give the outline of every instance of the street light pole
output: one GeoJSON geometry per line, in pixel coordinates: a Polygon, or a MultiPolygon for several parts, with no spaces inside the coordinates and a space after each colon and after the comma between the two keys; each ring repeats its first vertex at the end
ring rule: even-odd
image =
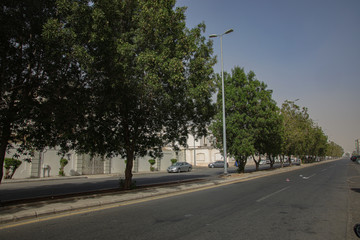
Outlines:
{"type": "Polygon", "coordinates": [[[195,141],[196,143],[195,135],[194,133],[194,166],[196,166],[196,150],[195,147],[196,149],[195,141]]]}
{"type": "Polygon", "coordinates": [[[226,127],[225,108],[225,100],[224,81],[224,75],[223,58],[223,54],[222,39],[223,35],[233,32],[233,29],[230,29],[228,30],[222,34],[218,35],[217,34],[213,34],[209,36],[210,38],[219,37],[220,37],[221,51],[221,67],[222,87],[222,113],[223,123],[223,145],[224,163],[224,173],[225,175],[228,174],[227,167],[227,158],[226,139],[226,127]]]}

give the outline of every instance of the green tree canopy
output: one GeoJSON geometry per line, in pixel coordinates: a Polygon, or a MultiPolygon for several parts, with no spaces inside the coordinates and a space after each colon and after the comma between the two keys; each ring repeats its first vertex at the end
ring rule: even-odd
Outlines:
{"type": "Polygon", "coordinates": [[[283,155],[289,156],[289,160],[292,155],[297,155],[302,153],[303,144],[305,141],[305,137],[302,124],[300,123],[306,123],[308,116],[307,109],[305,108],[302,109],[292,101],[285,101],[282,106],[281,111],[284,121],[283,120],[284,128],[284,137],[283,150],[282,148],[283,155]]]}
{"type": "MultiPolygon", "coordinates": [[[[332,141],[330,141],[327,146],[326,155],[332,157],[339,157],[343,156],[344,152],[343,148],[339,145],[332,141]]],[[[356,155],[355,153],[354,155],[356,155]]]]}
{"type": "Polygon", "coordinates": [[[273,157],[279,154],[282,145],[283,135],[283,125],[282,118],[280,114],[280,110],[277,106],[275,101],[272,98],[272,91],[267,89],[267,85],[264,83],[257,80],[253,82],[254,88],[257,98],[252,104],[255,110],[254,112],[255,122],[255,140],[254,144],[255,150],[255,154],[259,157],[257,161],[254,154],[253,159],[255,162],[257,171],[259,169],[259,165],[262,155],[267,155],[271,160],[271,167],[274,163],[274,159],[273,157]]]}
{"type": "Polygon", "coordinates": [[[284,129],[285,133],[284,135],[283,154],[289,156],[289,160],[292,155],[296,155],[304,159],[305,157],[309,158],[314,159],[318,156],[325,156],[326,152],[327,144],[327,137],[319,126],[317,126],[309,116],[307,108],[301,108],[292,101],[285,101],[282,106],[281,113],[284,119],[284,129]]]}
{"type": "MultiPolygon", "coordinates": [[[[229,155],[235,158],[239,165],[239,171],[243,173],[248,157],[258,153],[274,153],[276,147],[270,146],[277,137],[276,142],[281,141],[281,119],[276,104],[271,97],[271,91],[267,90],[267,85],[256,79],[254,72],[250,71],[247,75],[241,67],[235,67],[230,74],[224,73],[225,94],[227,150],[229,155]]],[[[220,90],[218,94],[217,109],[218,111],[212,124],[211,130],[216,138],[218,139],[217,144],[219,148],[223,148],[221,139],[223,139],[222,126],[222,94],[220,90]]],[[[218,76],[218,87],[221,88],[221,81],[218,76]]]]}
{"type": "Polygon", "coordinates": [[[70,143],[71,147],[82,152],[104,155],[120,155],[127,158],[125,188],[131,186],[133,159],[146,154],[160,155],[162,147],[167,144],[186,144],[187,135],[192,132],[202,135],[206,132],[206,126],[214,112],[211,104],[213,67],[215,60],[212,56],[212,43],[206,41],[202,34],[205,30],[205,24],[199,24],[195,29],[187,29],[185,25],[185,8],[174,8],[175,1],[88,1],[62,0],[58,3],[58,16],[46,24],[46,33],[49,38],[53,36],[68,40],[66,44],[72,43],[71,48],[78,64],[90,80],[87,87],[91,90],[86,125],[77,131],[76,138],[70,143]]]}
{"type": "MultiPolygon", "coordinates": [[[[64,106],[64,96],[70,87],[67,83],[69,78],[60,79],[56,77],[65,66],[47,51],[48,46],[42,37],[43,26],[49,19],[55,15],[56,10],[55,1],[39,0],[17,1],[5,0],[0,2],[0,23],[2,27],[0,38],[0,149],[0,182],[3,174],[2,168],[6,151],[14,144],[21,144],[20,151],[31,148],[41,149],[46,146],[53,145],[58,140],[54,133],[54,121],[47,121],[51,118],[55,120],[57,106],[64,106]]],[[[59,120],[58,126],[68,126],[63,118],[59,120]]],[[[64,112],[64,108],[58,112],[64,112]]],[[[67,64],[68,69],[72,68],[67,64]]]]}

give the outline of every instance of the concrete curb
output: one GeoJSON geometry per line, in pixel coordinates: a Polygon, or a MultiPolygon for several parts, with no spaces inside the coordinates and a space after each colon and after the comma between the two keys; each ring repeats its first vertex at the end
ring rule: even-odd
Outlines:
{"type": "MultiPolygon", "coordinates": [[[[62,176],[44,177],[34,178],[14,179],[3,179],[1,183],[2,184],[21,183],[29,182],[44,181],[64,180],[79,179],[88,179],[112,177],[124,177],[124,174],[116,173],[112,174],[105,174],[89,175],[69,176],[62,176]]],[[[158,174],[167,172],[165,171],[156,171],[152,172],[148,171],[150,172],[140,172],[138,173],[134,172],[133,175],[144,174],[158,174]]]]}
{"type": "Polygon", "coordinates": [[[46,181],[52,181],[57,180],[55,181],[61,180],[78,179],[86,179],[90,177],[86,176],[70,176],[68,177],[54,177],[36,178],[32,178],[18,179],[2,180],[1,184],[5,184],[22,183],[29,182],[46,181]]]}
{"type": "MultiPolygon", "coordinates": [[[[166,186],[150,188],[146,188],[133,191],[107,194],[102,195],[102,194],[95,195],[91,198],[79,199],[74,198],[61,200],[56,202],[47,201],[30,204],[26,204],[9,207],[5,207],[0,215],[0,224],[8,224],[23,220],[43,217],[55,214],[66,213],[73,211],[81,211],[89,208],[102,207],[108,205],[117,204],[121,205],[126,203],[131,204],[131,201],[150,199],[156,197],[166,197],[172,194],[172,196],[196,190],[202,190],[217,186],[226,185],[258,178],[277,174],[301,169],[302,168],[315,165],[313,164],[302,164],[304,165],[276,169],[269,171],[262,171],[242,174],[240,177],[229,176],[225,176],[219,179],[202,182],[192,183],[185,183],[172,186],[166,186]]],[[[327,163],[331,161],[323,161],[325,162],[314,163],[317,164],[327,163]]],[[[5,228],[0,226],[0,229],[5,228]]]]}

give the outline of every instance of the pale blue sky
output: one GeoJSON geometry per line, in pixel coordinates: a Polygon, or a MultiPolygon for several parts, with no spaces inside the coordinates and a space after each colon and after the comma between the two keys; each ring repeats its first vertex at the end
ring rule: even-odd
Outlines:
{"type": "MultiPolygon", "coordinates": [[[[206,25],[206,36],[213,34],[220,34],[232,27],[235,31],[223,37],[224,70],[229,71],[235,66],[244,67],[246,72],[250,70],[254,71],[258,79],[264,82],[274,91],[273,96],[279,106],[286,100],[292,100],[299,99],[296,104],[309,109],[310,117],[321,126],[330,139],[343,147],[345,151],[353,152],[355,144],[355,139],[360,139],[360,0],[177,0],[177,6],[188,6],[186,13],[188,27],[193,27],[204,21],[206,25]]],[[[216,72],[221,72],[220,59],[220,39],[214,39],[214,51],[218,58],[218,63],[215,67],[216,72]]]]}

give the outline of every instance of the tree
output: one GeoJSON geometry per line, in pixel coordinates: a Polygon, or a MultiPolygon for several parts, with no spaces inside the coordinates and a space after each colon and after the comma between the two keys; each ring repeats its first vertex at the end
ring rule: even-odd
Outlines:
{"type": "Polygon", "coordinates": [[[315,160],[319,156],[325,156],[327,147],[327,136],[325,135],[320,127],[316,125],[310,117],[307,111],[307,108],[301,108],[292,101],[285,101],[282,106],[281,113],[284,119],[284,127],[285,135],[283,149],[283,154],[288,156],[289,159],[291,159],[291,155],[296,155],[305,161],[311,161],[315,160]]]}
{"type": "MultiPolygon", "coordinates": [[[[307,146],[306,147],[306,151],[303,153],[305,154],[313,160],[317,159],[318,155],[322,157],[326,156],[327,142],[327,136],[325,135],[320,127],[313,124],[311,124],[306,137],[307,146]]],[[[312,121],[309,122],[312,123],[312,121]]]]}
{"type": "Polygon", "coordinates": [[[87,78],[74,57],[81,55],[77,48],[72,48],[71,39],[63,37],[58,28],[47,29],[43,31],[48,23],[55,15],[57,11],[55,1],[39,0],[19,1],[3,0],[0,4],[2,33],[0,37],[0,90],[1,94],[0,111],[0,182],[3,174],[2,168],[6,151],[15,144],[20,145],[18,149],[21,153],[30,152],[37,150],[41,151],[44,147],[61,145],[65,150],[69,148],[69,139],[75,139],[75,134],[80,125],[84,125],[85,107],[89,99],[87,78]]]}
{"type": "Polygon", "coordinates": [[[190,30],[185,27],[185,8],[174,8],[175,1],[85,1],[63,0],[58,2],[59,13],[56,19],[49,21],[48,29],[59,29],[51,32],[70,37],[69,41],[73,44],[71,49],[76,49],[78,64],[90,80],[88,87],[91,91],[91,97],[88,103],[88,112],[85,126],[76,130],[76,136],[69,144],[79,152],[111,156],[120,155],[127,159],[125,173],[125,188],[130,188],[132,179],[132,167],[135,158],[148,154],[154,157],[160,156],[162,147],[167,144],[186,144],[187,135],[191,132],[201,135],[206,132],[206,126],[214,112],[211,101],[213,67],[215,60],[212,56],[212,42],[206,42],[202,34],[205,30],[204,23],[190,30]]]}
{"type": "MultiPolygon", "coordinates": [[[[291,166],[291,155],[302,155],[304,147],[305,142],[305,133],[304,128],[305,124],[309,117],[306,108],[302,109],[292,101],[287,100],[282,104],[281,113],[283,117],[284,121],[283,120],[284,128],[284,142],[282,150],[282,156],[288,156],[288,161],[291,166]]],[[[282,157],[283,162],[284,157],[282,157]]]]}
{"type": "Polygon", "coordinates": [[[269,117],[269,127],[267,128],[267,132],[263,136],[265,143],[263,152],[266,154],[270,161],[270,168],[274,168],[273,167],[275,163],[275,157],[280,155],[282,150],[284,135],[283,119],[279,109],[276,107],[269,117]]]}
{"type": "MultiPolygon", "coordinates": [[[[280,122],[279,114],[275,103],[271,98],[271,91],[267,90],[267,85],[255,78],[255,74],[251,71],[246,75],[243,68],[235,67],[230,74],[224,73],[225,95],[227,149],[230,156],[234,157],[238,164],[238,171],[243,173],[249,156],[253,156],[256,153],[260,154],[268,152],[271,152],[270,147],[271,138],[278,134],[276,128],[280,122]]],[[[222,142],[218,139],[223,139],[222,122],[222,94],[219,90],[218,94],[217,109],[218,110],[211,128],[214,135],[218,140],[216,145],[222,149],[222,142]]],[[[220,79],[218,76],[218,87],[220,89],[221,85],[220,79]]]]}
{"type": "Polygon", "coordinates": [[[3,175],[3,168],[4,160],[7,149],[16,143],[21,143],[25,145],[30,129],[37,124],[38,117],[36,113],[41,101],[41,97],[39,93],[46,81],[46,72],[43,64],[45,60],[44,51],[44,44],[41,38],[42,26],[54,12],[54,2],[42,0],[38,1],[17,1],[5,0],[0,2],[0,22],[2,29],[0,40],[0,93],[1,97],[0,104],[0,183],[3,175]]]}
{"type": "Polygon", "coordinates": [[[155,159],[151,159],[147,161],[150,163],[150,171],[155,171],[155,168],[152,166],[155,165],[156,161],[155,159]]]}
{"type": "Polygon", "coordinates": [[[255,137],[254,145],[255,153],[259,157],[258,161],[253,153],[253,159],[256,165],[256,170],[259,170],[259,166],[261,159],[261,155],[266,155],[269,157],[271,166],[272,168],[275,161],[273,157],[279,154],[282,142],[282,119],[280,115],[280,111],[276,105],[276,103],[272,98],[272,91],[266,89],[268,86],[264,83],[257,80],[251,82],[253,86],[254,90],[254,98],[253,103],[255,122],[254,121],[255,137]]]}
{"type": "Polygon", "coordinates": [[[5,162],[4,167],[6,170],[5,175],[5,179],[12,179],[13,175],[14,175],[16,170],[22,163],[20,160],[12,158],[5,158],[5,162]]]}
{"type": "Polygon", "coordinates": [[[61,158],[60,161],[59,176],[65,176],[64,169],[67,164],[68,164],[68,160],[64,158],[61,158]]]}
{"type": "Polygon", "coordinates": [[[332,157],[339,157],[343,156],[344,152],[343,148],[339,145],[332,141],[331,141],[328,143],[326,155],[332,157]]]}

